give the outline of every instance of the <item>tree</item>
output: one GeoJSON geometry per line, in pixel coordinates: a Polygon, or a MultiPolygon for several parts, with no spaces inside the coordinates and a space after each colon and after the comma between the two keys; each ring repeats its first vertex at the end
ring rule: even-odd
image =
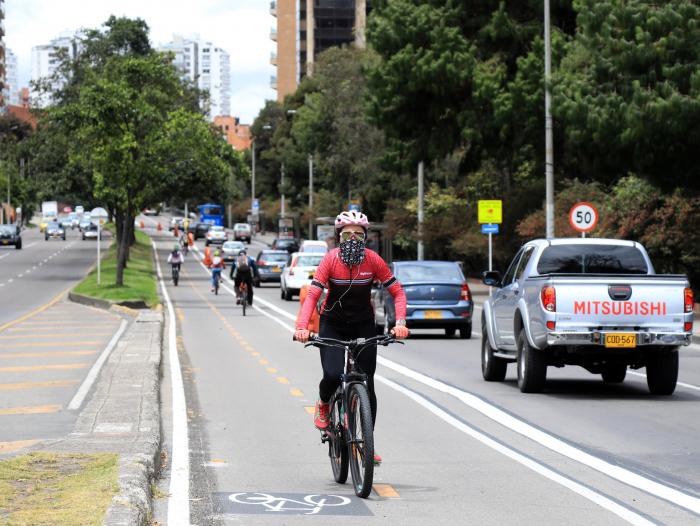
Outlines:
{"type": "Polygon", "coordinates": [[[554,112],[565,127],[571,175],[592,176],[608,184],[630,172],[647,178],[663,189],[670,190],[678,186],[700,190],[700,167],[697,162],[697,151],[700,144],[700,72],[697,65],[700,54],[700,6],[692,0],[673,0],[665,2],[576,0],[575,5],[578,14],[578,30],[555,77],[554,112]]]}

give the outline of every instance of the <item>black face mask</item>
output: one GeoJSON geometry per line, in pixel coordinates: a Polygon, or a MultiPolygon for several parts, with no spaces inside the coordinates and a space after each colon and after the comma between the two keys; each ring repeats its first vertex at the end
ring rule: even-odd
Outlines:
{"type": "Polygon", "coordinates": [[[365,242],[357,239],[351,239],[349,240],[340,242],[339,246],[340,252],[340,257],[343,263],[349,266],[356,266],[361,264],[365,257],[365,242]]]}

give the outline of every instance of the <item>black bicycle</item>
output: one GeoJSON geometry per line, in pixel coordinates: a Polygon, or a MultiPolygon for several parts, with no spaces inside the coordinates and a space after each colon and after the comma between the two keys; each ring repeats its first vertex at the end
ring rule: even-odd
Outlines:
{"type": "Polygon", "coordinates": [[[172,277],[172,281],[173,279],[174,286],[178,286],[180,270],[180,265],[178,264],[173,264],[171,267],[172,277]]]}
{"type": "Polygon", "coordinates": [[[242,313],[245,317],[248,304],[249,306],[248,299],[248,286],[246,282],[241,282],[239,289],[239,300],[242,307],[242,313]]]}
{"type": "Polygon", "coordinates": [[[328,338],[312,337],[305,346],[323,346],[342,350],[346,356],[345,372],[341,377],[341,383],[329,402],[330,415],[328,428],[322,432],[322,443],[329,443],[329,455],[335,481],[342,484],[347,480],[349,466],[351,471],[355,494],[362,498],[367,498],[372,488],[374,465],[374,445],[372,416],[367,384],[367,376],[356,363],[357,358],[363,350],[373,344],[386,346],[392,343],[404,343],[387,334],[373,337],[344,341],[328,338]]]}

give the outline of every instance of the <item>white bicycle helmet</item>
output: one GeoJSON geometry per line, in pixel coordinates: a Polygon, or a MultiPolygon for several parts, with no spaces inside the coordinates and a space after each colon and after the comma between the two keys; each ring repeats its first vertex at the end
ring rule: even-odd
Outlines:
{"type": "Polygon", "coordinates": [[[350,225],[356,225],[362,227],[366,232],[368,229],[370,224],[366,215],[363,213],[355,211],[343,211],[335,218],[335,229],[337,233],[344,227],[350,225]]]}

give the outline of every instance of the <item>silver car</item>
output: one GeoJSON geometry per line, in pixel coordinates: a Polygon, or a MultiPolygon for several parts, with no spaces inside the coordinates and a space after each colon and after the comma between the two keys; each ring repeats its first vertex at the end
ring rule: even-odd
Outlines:
{"type": "Polygon", "coordinates": [[[223,257],[226,262],[230,262],[235,260],[241,250],[245,250],[245,243],[238,241],[226,241],[222,246],[223,257]]]}

